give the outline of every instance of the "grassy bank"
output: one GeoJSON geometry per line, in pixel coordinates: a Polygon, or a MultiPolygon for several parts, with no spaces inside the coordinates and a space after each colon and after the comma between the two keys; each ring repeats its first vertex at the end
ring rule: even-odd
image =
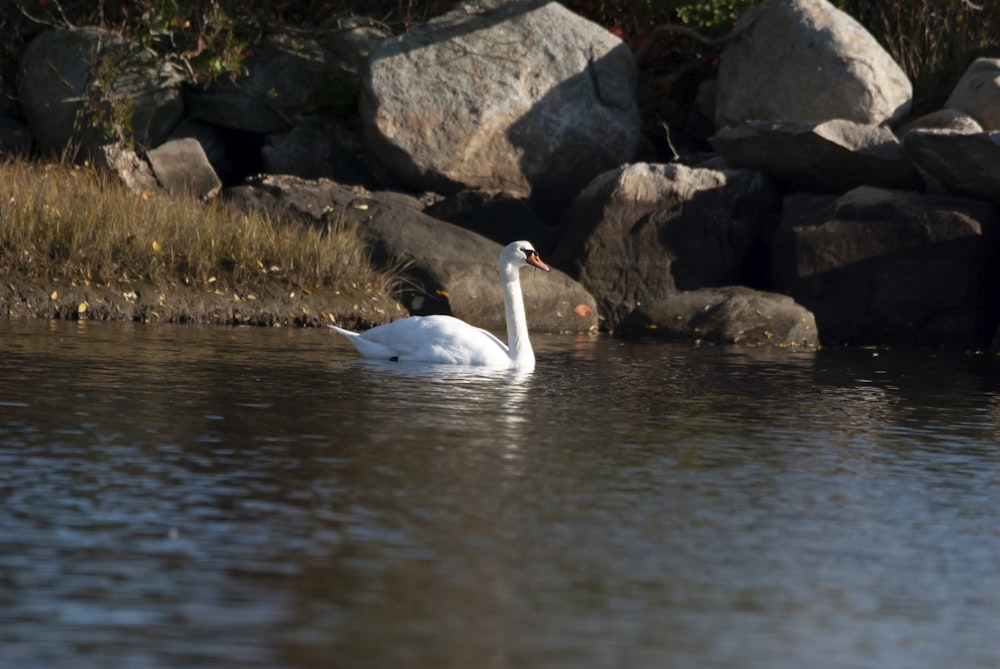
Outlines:
{"type": "Polygon", "coordinates": [[[373,269],[362,241],[353,230],[345,228],[326,233],[308,225],[274,219],[261,212],[244,212],[223,201],[204,204],[192,198],[168,198],[162,195],[136,196],[117,183],[85,167],[18,161],[0,162],[0,265],[4,286],[0,293],[0,315],[108,318],[208,322],[374,323],[385,320],[394,303],[389,296],[392,278],[373,269]]]}

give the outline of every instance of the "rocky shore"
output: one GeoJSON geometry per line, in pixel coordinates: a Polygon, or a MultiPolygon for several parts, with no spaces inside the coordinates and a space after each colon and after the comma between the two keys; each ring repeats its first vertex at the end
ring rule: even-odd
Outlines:
{"type": "Polygon", "coordinates": [[[553,2],[474,2],[392,36],[376,21],[352,16],[311,32],[270,25],[239,79],[194,87],[177,66],[98,28],[44,30],[23,51],[16,100],[0,120],[0,150],[7,154],[75,151],[77,158],[92,160],[139,194],[216,196],[323,227],[348,224],[364,234],[375,262],[403,277],[398,304],[339,295],[277,295],[249,288],[219,295],[209,291],[106,291],[60,291],[11,281],[0,288],[2,310],[12,316],[85,317],[204,322],[313,325],[333,320],[350,326],[369,325],[407,314],[447,312],[494,331],[503,328],[495,265],[500,246],[514,239],[531,239],[557,272],[524,278],[528,322],[536,331],[606,331],[623,335],[773,346],[910,345],[986,350],[997,337],[1000,314],[1000,59],[975,60],[941,111],[911,119],[912,87],[902,69],[860,24],[824,0],[766,0],[745,13],[720,54],[717,76],[706,78],[679,128],[667,128],[637,102],[650,96],[632,52],[618,37],[553,2]],[[111,113],[91,128],[89,99],[103,109],[128,109],[127,123],[138,151],[107,141],[125,121],[111,113]]]}
{"type": "Polygon", "coordinates": [[[348,294],[326,290],[304,292],[282,290],[274,286],[256,286],[243,289],[201,289],[172,285],[129,285],[124,291],[121,287],[72,285],[53,287],[51,282],[14,279],[0,286],[0,312],[11,318],[37,318],[71,320],[128,321],[148,323],[164,323],[318,327],[334,322],[345,327],[362,329],[406,315],[398,303],[376,294],[348,294]]]}

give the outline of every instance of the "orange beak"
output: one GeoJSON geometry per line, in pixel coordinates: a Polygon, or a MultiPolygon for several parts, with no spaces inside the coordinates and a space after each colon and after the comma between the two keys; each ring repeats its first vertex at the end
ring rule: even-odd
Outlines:
{"type": "Polygon", "coordinates": [[[550,267],[544,263],[536,252],[530,252],[527,257],[527,261],[532,265],[547,272],[550,271],[550,267]]]}

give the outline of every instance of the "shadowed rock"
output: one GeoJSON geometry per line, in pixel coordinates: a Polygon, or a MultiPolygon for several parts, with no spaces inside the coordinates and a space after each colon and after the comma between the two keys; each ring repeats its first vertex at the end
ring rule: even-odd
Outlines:
{"type": "Polygon", "coordinates": [[[181,118],[183,110],[180,88],[183,77],[179,70],[149,50],[139,48],[119,35],[94,28],[83,28],[71,30],[49,30],[34,38],[22,57],[19,88],[25,116],[41,151],[58,153],[69,147],[79,150],[80,157],[89,157],[112,136],[125,140],[132,139],[140,147],[154,146],[162,141],[181,118]]]}
{"type": "Polygon", "coordinates": [[[929,129],[914,129],[904,136],[904,146],[914,163],[950,190],[963,194],[977,196],[1000,203],[1000,131],[972,133],[929,129]]]}
{"type": "Polygon", "coordinates": [[[315,39],[290,32],[275,32],[255,48],[245,64],[246,74],[234,80],[221,79],[206,89],[188,89],[184,97],[190,115],[219,127],[263,133],[272,132],[289,128],[305,115],[320,113],[335,113],[350,108],[355,102],[360,76],[351,63],[342,59],[315,39]]]}
{"type": "Polygon", "coordinates": [[[787,188],[824,192],[843,192],[860,185],[869,185],[898,189],[917,188],[921,183],[919,175],[891,130],[883,126],[863,125],[840,118],[820,123],[808,124],[749,121],[735,127],[724,128],[710,140],[713,147],[734,167],[759,170],[787,188]]]}
{"type": "Polygon", "coordinates": [[[774,286],[813,312],[824,343],[877,344],[919,344],[975,347],[987,344],[997,325],[995,312],[1000,216],[992,204],[953,197],[908,193],[861,187],[842,196],[796,195],[785,198],[782,219],[774,245],[774,286]]]}
{"type": "Polygon", "coordinates": [[[735,286],[681,292],[634,309],[621,324],[620,331],[625,335],[654,337],[677,341],[703,341],[722,344],[736,344],[748,346],[816,347],[820,344],[814,315],[788,296],[735,286]]]}
{"type": "Polygon", "coordinates": [[[713,170],[671,165],[638,163],[607,172],[593,181],[578,197],[564,216],[560,238],[551,262],[578,278],[597,300],[605,326],[612,331],[635,306],[652,302],[681,290],[737,284],[761,287],[769,281],[767,246],[777,217],[777,199],[765,176],[751,170],[713,170]]]}

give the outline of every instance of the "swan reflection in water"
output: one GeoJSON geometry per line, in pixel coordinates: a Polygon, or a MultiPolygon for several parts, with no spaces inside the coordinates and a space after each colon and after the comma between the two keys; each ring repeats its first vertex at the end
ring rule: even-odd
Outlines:
{"type": "Polygon", "coordinates": [[[464,414],[492,407],[506,420],[516,418],[522,413],[535,375],[533,370],[448,365],[418,362],[396,362],[368,359],[359,359],[340,364],[345,368],[355,370],[365,379],[365,383],[372,384],[382,392],[389,392],[383,399],[394,396],[408,404],[417,403],[443,407],[464,414]]]}

